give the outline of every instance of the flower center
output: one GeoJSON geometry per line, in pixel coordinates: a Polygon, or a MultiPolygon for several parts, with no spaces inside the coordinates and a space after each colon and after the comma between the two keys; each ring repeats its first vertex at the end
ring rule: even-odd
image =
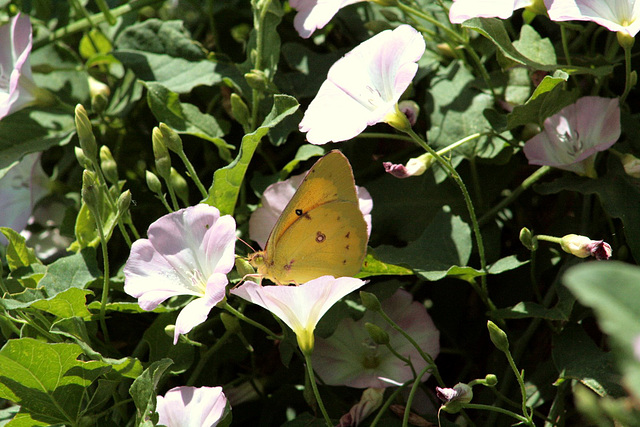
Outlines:
{"type": "Polygon", "coordinates": [[[193,270],[189,275],[189,279],[190,279],[193,290],[199,292],[203,295],[205,294],[207,281],[203,275],[199,270],[193,270]]]}
{"type": "Polygon", "coordinates": [[[559,140],[565,148],[566,152],[572,157],[576,156],[584,150],[584,146],[577,131],[576,130],[575,136],[570,134],[568,131],[562,134],[558,134],[558,138],[559,140]]]}
{"type": "Polygon", "coordinates": [[[380,364],[380,358],[378,352],[378,345],[369,338],[366,338],[361,344],[365,349],[362,361],[362,366],[367,369],[373,369],[377,368],[380,364]]]}

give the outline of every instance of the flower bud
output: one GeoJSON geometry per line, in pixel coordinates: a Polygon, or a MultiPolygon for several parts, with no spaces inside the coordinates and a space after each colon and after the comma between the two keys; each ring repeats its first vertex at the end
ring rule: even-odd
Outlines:
{"type": "Polygon", "coordinates": [[[501,329],[494,323],[488,320],[487,325],[491,340],[496,347],[501,351],[505,353],[509,352],[509,343],[508,338],[505,332],[501,329]]]}
{"type": "Polygon", "coordinates": [[[360,291],[360,296],[362,303],[365,307],[367,309],[374,312],[377,312],[381,310],[381,306],[380,302],[377,297],[373,294],[365,291],[360,291]]]}
{"type": "Polygon", "coordinates": [[[366,321],[365,327],[370,337],[372,338],[373,342],[379,345],[388,345],[390,341],[389,334],[377,325],[367,322],[366,321]]]}
{"type": "Polygon", "coordinates": [[[164,143],[162,134],[158,127],[154,127],[152,133],[152,144],[156,169],[159,175],[166,180],[169,179],[171,172],[171,159],[167,148],[164,143]]]}
{"type": "Polygon", "coordinates": [[[449,413],[458,413],[464,406],[464,404],[468,403],[472,400],[473,396],[472,388],[468,385],[463,383],[458,383],[452,388],[444,388],[436,387],[436,394],[439,399],[443,401],[444,404],[441,409],[449,413]]]}
{"type": "Polygon", "coordinates": [[[92,126],[85,109],[81,104],[77,104],[75,111],[75,123],[79,140],[80,146],[84,152],[85,155],[92,161],[97,161],[97,146],[95,137],[92,131],[92,126]]]}
{"type": "Polygon", "coordinates": [[[164,143],[168,149],[176,153],[181,153],[183,150],[183,146],[182,141],[179,135],[171,128],[164,123],[160,123],[158,127],[162,135],[164,143]]]}
{"type": "Polygon", "coordinates": [[[121,215],[128,211],[130,204],[132,199],[130,190],[126,190],[118,197],[117,204],[118,213],[121,215]]]}
{"type": "Polygon", "coordinates": [[[108,103],[110,94],[110,89],[107,85],[96,79],[90,76],[89,76],[88,80],[89,86],[89,90],[91,97],[91,102],[92,110],[97,113],[100,113],[104,111],[108,103]]]}
{"type": "Polygon", "coordinates": [[[636,178],[640,178],[640,159],[639,159],[631,154],[624,154],[621,159],[622,164],[624,168],[626,174],[632,177],[636,178]]]}
{"type": "Polygon", "coordinates": [[[171,168],[169,180],[172,187],[176,194],[185,204],[189,204],[189,190],[187,182],[174,168],[171,168]]]}
{"type": "Polygon", "coordinates": [[[251,274],[255,274],[255,270],[247,259],[240,257],[236,257],[235,262],[235,266],[236,270],[241,277],[244,277],[251,274]]]}
{"type": "Polygon", "coordinates": [[[417,103],[411,100],[404,100],[398,103],[398,107],[401,112],[406,116],[412,126],[414,126],[417,121],[420,112],[420,108],[417,103]]]}
{"type": "Polygon", "coordinates": [[[99,190],[97,186],[97,181],[94,173],[90,171],[85,169],[83,172],[82,181],[82,187],[81,192],[82,198],[85,203],[92,213],[97,213],[99,208],[99,190]]]}
{"type": "Polygon", "coordinates": [[[230,96],[231,111],[234,118],[244,127],[248,126],[250,119],[250,113],[248,108],[240,96],[233,92],[230,96]]]}
{"type": "Polygon", "coordinates": [[[170,324],[170,325],[165,326],[164,330],[165,334],[172,338],[173,340],[175,333],[175,325],[170,324]]]}
{"type": "Polygon", "coordinates": [[[399,164],[393,164],[389,162],[384,162],[383,166],[386,172],[397,178],[404,179],[413,176],[419,176],[425,173],[428,168],[432,165],[435,159],[430,153],[426,153],[418,157],[411,159],[408,161],[406,166],[399,164]]]}
{"type": "Polygon", "coordinates": [[[117,184],[118,180],[118,176],[117,167],[116,163],[108,147],[106,146],[100,146],[100,163],[101,169],[106,179],[112,184],[117,184]]]}
{"type": "Polygon", "coordinates": [[[533,235],[531,231],[527,227],[523,227],[520,232],[519,238],[522,244],[528,249],[532,251],[537,249],[538,245],[537,239],[533,235]]]}
{"type": "Polygon", "coordinates": [[[79,147],[74,147],[74,152],[77,160],[80,165],[81,166],[85,169],[91,169],[92,167],[91,161],[88,159],[83,150],[79,147]]]}
{"type": "Polygon", "coordinates": [[[588,237],[574,234],[569,234],[561,238],[561,246],[564,251],[578,257],[583,258],[590,256],[592,256],[599,260],[604,260],[609,259],[612,255],[612,250],[610,245],[602,240],[592,240],[588,237]]]}
{"type": "Polygon", "coordinates": [[[161,183],[159,179],[155,174],[150,171],[147,170],[145,173],[146,182],[148,187],[153,193],[160,194],[162,193],[162,187],[161,183]]]}
{"type": "Polygon", "coordinates": [[[498,382],[497,376],[494,374],[487,374],[485,377],[485,385],[489,387],[494,387],[498,382]]]}
{"type": "Polygon", "coordinates": [[[262,70],[254,69],[244,75],[246,81],[249,86],[253,89],[255,89],[261,92],[267,92],[269,89],[269,83],[268,79],[265,74],[262,70]]]}

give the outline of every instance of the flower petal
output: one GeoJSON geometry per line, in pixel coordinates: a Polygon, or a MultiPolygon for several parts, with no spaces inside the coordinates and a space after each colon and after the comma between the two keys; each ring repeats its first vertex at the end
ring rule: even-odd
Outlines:
{"type": "Polygon", "coordinates": [[[183,386],[173,388],[166,393],[165,396],[158,396],[156,410],[159,415],[158,423],[170,427],[212,427],[217,425],[225,416],[228,411],[227,400],[223,392],[222,387],[196,387],[183,386]]]}
{"type": "Polygon", "coordinates": [[[296,30],[302,38],[309,38],[315,30],[323,28],[341,8],[351,4],[365,0],[290,0],[289,5],[298,12],[294,19],[294,26],[296,30]]]}
{"type": "Polygon", "coordinates": [[[493,17],[497,17],[503,19],[509,18],[515,10],[525,7],[531,4],[534,0],[454,0],[449,12],[449,18],[452,23],[458,24],[475,17],[482,17],[486,18],[493,17]]]}

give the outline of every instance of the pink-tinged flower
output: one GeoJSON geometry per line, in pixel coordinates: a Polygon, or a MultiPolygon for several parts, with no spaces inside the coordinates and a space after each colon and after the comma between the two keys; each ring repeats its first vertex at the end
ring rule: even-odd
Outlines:
{"type": "Polygon", "coordinates": [[[383,402],[384,388],[368,388],[363,391],[361,399],[358,403],[351,408],[349,412],[341,417],[337,426],[335,427],[348,427],[357,426],[365,419],[382,405],[383,402]]]}
{"type": "Polygon", "coordinates": [[[365,281],[349,277],[334,278],[333,276],[323,276],[298,286],[261,286],[253,282],[248,281],[236,288],[231,290],[231,293],[260,306],[270,311],[291,328],[296,335],[299,347],[303,353],[310,354],[314,347],[314,330],[319,320],[336,302],[348,294],[364,285],[365,281]]]}
{"type": "MultiPolygon", "coordinates": [[[[398,353],[411,361],[417,374],[428,365],[415,347],[402,335],[386,323],[378,313],[367,310],[363,317],[357,321],[347,317],[341,321],[333,335],[326,339],[318,338],[315,351],[312,356],[314,368],[320,378],[328,385],[342,385],[358,388],[382,388],[399,385],[413,378],[413,371],[404,361],[399,359],[385,345],[377,345],[371,338],[365,328],[365,323],[372,323],[383,329],[389,336],[389,344],[398,353]]],[[[422,350],[433,358],[439,354],[439,332],[435,327],[423,304],[413,301],[411,294],[403,290],[398,290],[394,295],[382,302],[382,310],[416,341],[422,350]]],[[[421,381],[427,380],[429,373],[422,377],[421,381]]]]}
{"type": "Polygon", "coordinates": [[[581,98],[575,103],[564,108],[558,113],[546,119],[544,123],[544,131],[527,141],[524,147],[524,152],[530,164],[546,165],[555,167],[591,177],[595,177],[594,161],[596,153],[607,149],[618,140],[621,132],[619,102],[617,98],[606,98],[591,96],[581,98]]]}
{"type": "Polygon", "coordinates": [[[290,0],[289,5],[297,11],[294,21],[294,26],[296,30],[302,38],[309,38],[315,30],[323,28],[341,8],[365,0],[290,0]]]}
{"type": "Polygon", "coordinates": [[[191,295],[197,297],[183,308],[176,320],[174,339],[175,345],[180,334],[185,334],[197,325],[205,321],[211,308],[225,298],[225,287],[228,282],[226,275],[234,266],[235,222],[230,215],[221,216],[217,208],[208,205],[200,204],[165,215],[150,225],[147,233],[149,239],[140,239],[133,243],[130,255],[124,268],[126,293],[138,299],[138,303],[143,310],[153,310],[161,303],[170,297],[180,295],[191,295]]]}
{"type": "MultiPolygon", "coordinates": [[[[26,154],[20,161],[5,169],[0,171],[0,226],[11,228],[20,233],[26,226],[36,203],[48,193],[48,185],[49,179],[43,170],[40,163],[40,153],[26,154]]],[[[0,234],[0,244],[6,244],[5,236],[0,234]]]]}
{"type": "Polygon", "coordinates": [[[390,162],[383,162],[383,166],[386,172],[399,179],[407,178],[413,176],[420,176],[432,165],[435,159],[430,153],[426,153],[416,158],[413,158],[408,161],[406,166],[401,164],[394,164],[390,162]]]}
{"type": "Polygon", "coordinates": [[[583,258],[591,256],[599,260],[606,260],[612,257],[612,249],[610,245],[602,240],[591,240],[589,237],[573,234],[562,236],[561,241],[561,246],[564,251],[578,257],[583,258]]]}
{"type": "Polygon", "coordinates": [[[29,16],[18,14],[6,25],[0,26],[0,119],[35,102],[38,90],[32,78],[29,56],[32,48],[32,31],[29,16]]]}
{"type": "Polygon", "coordinates": [[[307,140],[313,144],[322,144],[347,140],[359,135],[367,126],[382,122],[388,123],[395,127],[410,126],[406,117],[397,108],[397,101],[410,84],[418,69],[417,61],[421,58],[425,50],[425,42],[421,34],[408,25],[402,25],[393,30],[385,30],[356,47],[333,65],[328,73],[327,79],[321,86],[317,95],[309,106],[299,126],[300,131],[307,132],[307,140]]]}
{"type": "Polygon", "coordinates": [[[458,383],[452,388],[444,388],[436,387],[436,396],[444,403],[442,409],[450,413],[458,413],[464,404],[471,402],[473,395],[472,389],[469,385],[462,383],[458,383]]]}
{"type": "Polygon", "coordinates": [[[626,153],[622,156],[621,160],[625,173],[630,176],[634,178],[640,178],[640,159],[631,154],[626,153]]]}
{"type": "Polygon", "coordinates": [[[457,24],[461,23],[471,18],[478,17],[488,18],[493,17],[497,17],[503,19],[507,19],[513,14],[514,10],[520,9],[534,4],[534,0],[454,0],[449,12],[449,18],[452,23],[457,24]]]}
{"type": "Polygon", "coordinates": [[[556,21],[566,21],[570,20],[591,21],[605,27],[611,31],[617,32],[621,32],[633,37],[640,31],[640,2],[635,0],[545,0],[550,19],[556,21]]]}
{"type": "Polygon", "coordinates": [[[183,386],[173,388],[166,393],[165,396],[157,396],[157,402],[156,411],[159,415],[158,424],[168,427],[212,427],[217,426],[220,421],[224,420],[227,415],[230,411],[230,407],[221,387],[198,387],[183,386]]]}
{"type": "Polygon", "coordinates": [[[398,108],[407,118],[411,126],[414,126],[416,123],[420,112],[420,108],[416,102],[411,100],[403,100],[398,103],[398,108]]]}
{"type": "MultiPolygon", "coordinates": [[[[257,208],[251,215],[249,223],[249,237],[256,242],[264,249],[270,233],[286,206],[291,199],[302,182],[307,173],[307,172],[291,177],[286,180],[272,184],[265,189],[261,199],[261,207],[257,208]]],[[[373,207],[373,202],[370,193],[363,187],[356,186],[356,190],[359,201],[359,206],[367,226],[367,230],[370,236],[371,228],[371,211],[373,207]]]]}

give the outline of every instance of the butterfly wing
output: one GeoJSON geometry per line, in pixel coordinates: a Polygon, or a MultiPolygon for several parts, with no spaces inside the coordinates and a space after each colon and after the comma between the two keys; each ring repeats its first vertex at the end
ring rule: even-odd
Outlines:
{"type": "Polygon", "coordinates": [[[357,203],[345,201],[331,201],[310,210],[291,224],[278,241],[276,250],[267,261],[267,276],[278,283],[303,283],[323,275],[344,276],[353,276],[360,271],[365,253],[368,239],[366,223],[357,203]]]}

